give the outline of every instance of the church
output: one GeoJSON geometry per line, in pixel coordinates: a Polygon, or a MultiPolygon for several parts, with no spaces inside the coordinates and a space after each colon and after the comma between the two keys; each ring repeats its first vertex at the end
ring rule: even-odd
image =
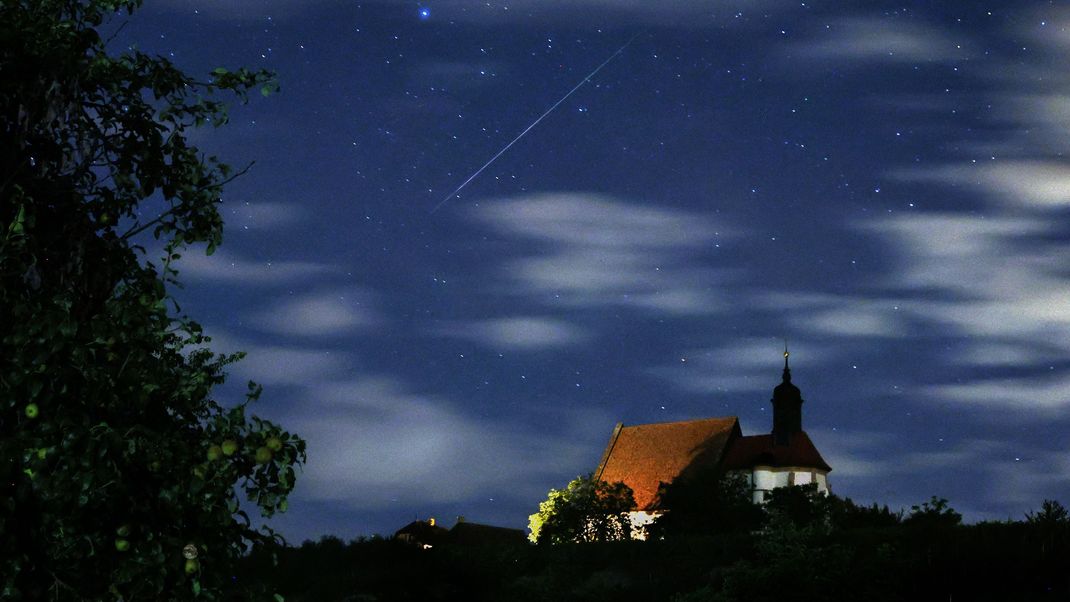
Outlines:
{"type": "Polygon", "coordinates": [[[681,478],[714,472],[737,473],[745,475],[751,488],[754,502],[762,503],[771,490],[778,487],[815,483],[819,492],[829,492],[828,474],[831,469],[802,427],[802,397],[800,389],[792,383],[786,349],[782,382],[774,388],[772,397],[773,415],[772,431],[767,434],[743,435],[737,417],[708,418],[684,421],[626,426],[618,422],[593,477],[610,483],[623,482],[632,489],[636,506],[630,517],[634,527],[641,527],[653,521],[660,512],[658,494],[660,486],[681,478]]]}

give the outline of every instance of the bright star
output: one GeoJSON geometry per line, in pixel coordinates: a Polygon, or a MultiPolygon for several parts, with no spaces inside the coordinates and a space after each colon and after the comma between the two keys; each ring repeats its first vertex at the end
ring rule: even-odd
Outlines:
{"type": "Polygon", "coordinates": [[[421,20],[427,20],[430,16],[431,12],[429,8],[425,7],[421,7],[418,12],[418,14],[421,20]]]}

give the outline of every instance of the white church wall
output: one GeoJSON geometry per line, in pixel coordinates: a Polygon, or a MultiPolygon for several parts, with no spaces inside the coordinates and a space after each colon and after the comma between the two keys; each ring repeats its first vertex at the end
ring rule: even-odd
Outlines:
{"type": "Polygon", "coordinates": [[[646,540],[647,536],[645,527],[653,522],[661,513],[653,513],[645,511],[632,511],[628,513],[632,528],[632,539],[637,540],[646,540]]]}
{"type": "Polygon", "coordinates": [[[794,467],[786,468],[777,468],[768,467],[754,469],[750,478],[753,494],[752,500],[756,503],[763,503],[771,490],[780,487],[816,483],[818,492],[827,494],[829,492],[827,480],[827,474],[807,468],[794,467]]]}

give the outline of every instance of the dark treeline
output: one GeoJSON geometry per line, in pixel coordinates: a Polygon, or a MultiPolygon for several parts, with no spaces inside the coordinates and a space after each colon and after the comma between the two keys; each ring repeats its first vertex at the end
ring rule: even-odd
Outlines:
{"type": "Polygon", "coordinates": [[[961,525],[961,516],[937,497],[904,513],[877,506],[857,506],[848,499],[817,495],[799,486],[781,492],[757,514],[741,515],[739,508],[728,508],[725,514],[741,521],[734,526],[713,519],[707,528],[683,517],[674,525],[665,524],[647,540],[548,545],[442,546],[426,549],[385,538],[360,539],[347,543],[332,537],[277,551],[277,565],[265,552],[249,558],[239,578],[269,582],[289,601],[456,600],[630,600],[775,602],[828,600],[909,601],[1006,600],[1070,600],[1070,519],[1060,503],[1049,501],[1022,520],[961,525]],[[746,522],[761,521],[757,530],[746,522]]]}

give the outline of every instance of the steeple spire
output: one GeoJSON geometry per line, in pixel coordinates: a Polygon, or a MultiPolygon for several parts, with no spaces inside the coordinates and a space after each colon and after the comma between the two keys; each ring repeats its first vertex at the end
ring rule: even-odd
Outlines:
{"type": "Polygon", "coordinates": [[[787,340],[785,338],[784,361],[785,361],[783,375],[783,382],[790,383],[791,379],[790,370],[788,360],[790,354],[788,350],[787,340]]]}
{"type": "Polygon", "coordinates": [[[802,430],[801,421],[801,406],[803,402],[800,390],[792,383],[789,364],[789,351],[785,340],[784,359],[784,366],[782,383],[775,387],[771,401],[773,406],[773,433],[775,445],[789,445],[791,435],[802,430]]]}

